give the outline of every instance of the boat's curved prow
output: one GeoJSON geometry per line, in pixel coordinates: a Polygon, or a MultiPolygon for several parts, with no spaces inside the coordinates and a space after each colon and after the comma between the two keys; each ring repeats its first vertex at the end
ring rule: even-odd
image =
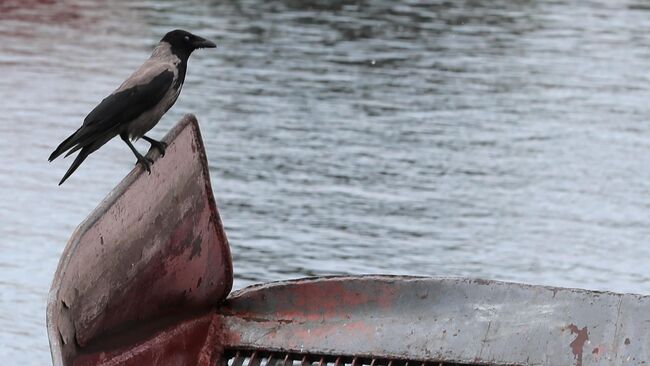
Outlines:
{"type": "Polygon", "coordinates": [[[163,139],[169,144],[165,158],[159,158],[157,150],[148,154],[156,160],[150,175],[138,166],[123,180],[74,232],[62,255],[50,290],[47,308],[47,325],[54,366],[69,365],[80,349],[91,347],[98,338],[120,333],[143,324],[154,324],[169,316],[195,312],[212,307],[225,299],[232,287],[232,266],[228,244],[213,197],[204,148],[196,119],[193,115],[186,115],[163,139]]]}

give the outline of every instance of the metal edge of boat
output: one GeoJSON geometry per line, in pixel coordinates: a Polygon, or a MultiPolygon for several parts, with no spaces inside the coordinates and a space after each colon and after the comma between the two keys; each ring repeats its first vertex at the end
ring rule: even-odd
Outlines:
{"type": "Polygon", "coordinates": [[[54,365],[97,366],[150,364],[244,366],[343,366],[536,365],[644,365],[650,357],[650,297],[472,279],[373,275],[306,278],[251,286],[228,295],[233,282],[228,245],[212,195],[205,156],[196,120],[189,115],[168,134],[169,154],[156,162],[151,177],[136,168],[74,233],[62,257],[48,298],[48,330],[54,365]],[[175,263],[175,276],[192,279],[179,284],[163,277],[164,287],[150,286],[138,287],[138,292],[123,291],[134,283],[156,284],[146,270],[162,263],[175,263]],[[123,221],[131,216],[154,223],[161,214],[147,205],[168,207],[166,227],[182,227],[190,221],[195,227],[156,233],[152,225],[129,226],[123,221]],[[222,280],[211,283],[196,303],[185,300],[197,273],[222,280]],[[131,190],[145,201],[148,210],[138,209],[140,202],[129,201],[129,210],[114,210],[131,190]],[[171,295],[182,300],[161,311],[156,301],[164,301],[171,295]],[[201,266],[192,266],[198,243],[205,256],[201,266]],[[148,254],[129,262],[123,251],[148,254]],[[131,308],[141,297],[152,299],[145,307],[131,308]],[[211,207],[174,214],[176,207],[207,207],[211,207]],[[158,199],[141,197],[142,192],[156,191],[158,199]],[[97,227],[114,228],[112,234],[92,230],[97,227]],[[173,232],[179,232],[174,240],[163,240],[173,232]],[[213,220],[198,219],[208,211],[213,220]],[[99,234],[112,236],[103,243],[99,234]],[[112,224],[99,222],[105,216],[112,224]],[[111,240],[112,251],[104,250],[111,240]],[[197,173],[196,180],[186,178],[197,173]],[[176,174],[185,178],[174,181],[176,174]]]}
{"type": "Polygon", "coordinates": [[[144,323],[151,324],[172,315],[206,310],[223,300],[229,294],[232,284],[232,265],[228,244],[213,196],[205,152],[197,120],[193,115],[186,115],[162,140],[168,143],[166,156],[161,159],[157,151],[151,150],[147,156],[155,160],[151,174],[147,174],[140,166],[135,167],[124,179],[76,229],[63,252],[49,293],[46,316],[52,359],[55,366],[68,365],[81,349],[90,345],[99,337],[106,337],[144,323]]]}

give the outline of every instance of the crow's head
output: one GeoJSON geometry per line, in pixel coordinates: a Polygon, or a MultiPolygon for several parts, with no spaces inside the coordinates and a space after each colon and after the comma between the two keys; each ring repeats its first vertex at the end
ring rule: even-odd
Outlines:
{"type": "Polygon", "coordinates": [[[165,42],[169,43],[172,49],[176,53],[184,54],[188,56],[195,50],[201,48],[212,48],[216,47],[216,44],[210,41],[186,31],[177,29],[167,33],[162,39],[161,42],[165,42]]]}

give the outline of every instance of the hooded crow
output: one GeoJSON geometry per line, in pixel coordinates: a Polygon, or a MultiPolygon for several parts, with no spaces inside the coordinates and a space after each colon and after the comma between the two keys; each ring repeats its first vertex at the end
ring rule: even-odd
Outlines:
{"type": "Polygon", "coordinates": [[[155,126],[161,118],[173,105],[179,96],[185,77],[188,58],[193,51],[200,48],[213,48],[217,46],[212,42],[183,30],[175,30],[166,34],[155,48],[147,61],[87,115],[81,127],[74,133],[62,142],[50,156],[49,162],[67,151],[66,157],[76,151],[81,150],[59,183],[60,186],[79,166],[88,156],[114,137],[119,135],[135,155],[138,162],[150,173],[153,162],[139,153],[130,141],[142,138],[148,142],[164,156],[166,144],[144,135],[155,126]]]}

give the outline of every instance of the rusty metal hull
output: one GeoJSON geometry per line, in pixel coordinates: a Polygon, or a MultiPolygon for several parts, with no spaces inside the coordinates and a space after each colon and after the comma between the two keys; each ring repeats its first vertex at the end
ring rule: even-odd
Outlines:
{"type": "Polygon", "coordinates": [[[74,363],[79,366],[163,364],[186,365],[224,365],[226,350],[258,350],[262,352],[279,351],[297,355],[355,356],[375,360],[415,360],[432,365],[587,365],[642,365],[648,360],[649,344],[650,298],[639,296],[546,287],[470,279],[381,276],[360,276],[305,279],[254,286],[234,293],[211,313],[173,324],[150,337],[122,347],[85,354],[74,363]],[[179,349],[179,338],[194,345],[172,355],[169,350],[179,349]],[[190,348],[196,351],[189,362],[176,362],[190,348]]]}
{"type": "Polygon", "coordinates": [[[232,285],[232,269],[228,245],[212,194],[204,151],[195,117],[187,116],[164,138],[170,145],[165,159],[158,159],[150,176],[137,167],[76,230],[64,252],[51,289],[47,311],[48,333],[55,366],[163,365],[276,366],[330,366],[549,365],[640,365],[648,362],[650,354],[650,297],[469,279],[390,276],[318,277],[253,286],[228,295],[232,285]]]}
{"type": "Polygon", "coordinates": [[[140,166],[136,167],[108,196],[74,232],[63,253],[51,287],[47,310],[48,333],[54,365],[67,365],[83,350],[111,335],[146,324],[150,327],[166,317],[205,311],[225,298],[232,287],[232,265],[227,241],[212,193],[205,152],[195,116],[187,115],[163,139],[169,144],[165,158],[160,158],[158,151],[152,151],[147,155],[155,160],[151,174],[147,174],[140,166]]]}
{"type": "Polygon", "coordinates": [[[490,365],[636,365],[650,361],[650,298],[637,295],[608,293],[459,278],[434,278],[368,276],[307,279],[257,286],[232,294],[216,316],[226,331],[225,347],[245,347],[325,354],[361,355],[378,358],[390,358],[490,365]]]}

